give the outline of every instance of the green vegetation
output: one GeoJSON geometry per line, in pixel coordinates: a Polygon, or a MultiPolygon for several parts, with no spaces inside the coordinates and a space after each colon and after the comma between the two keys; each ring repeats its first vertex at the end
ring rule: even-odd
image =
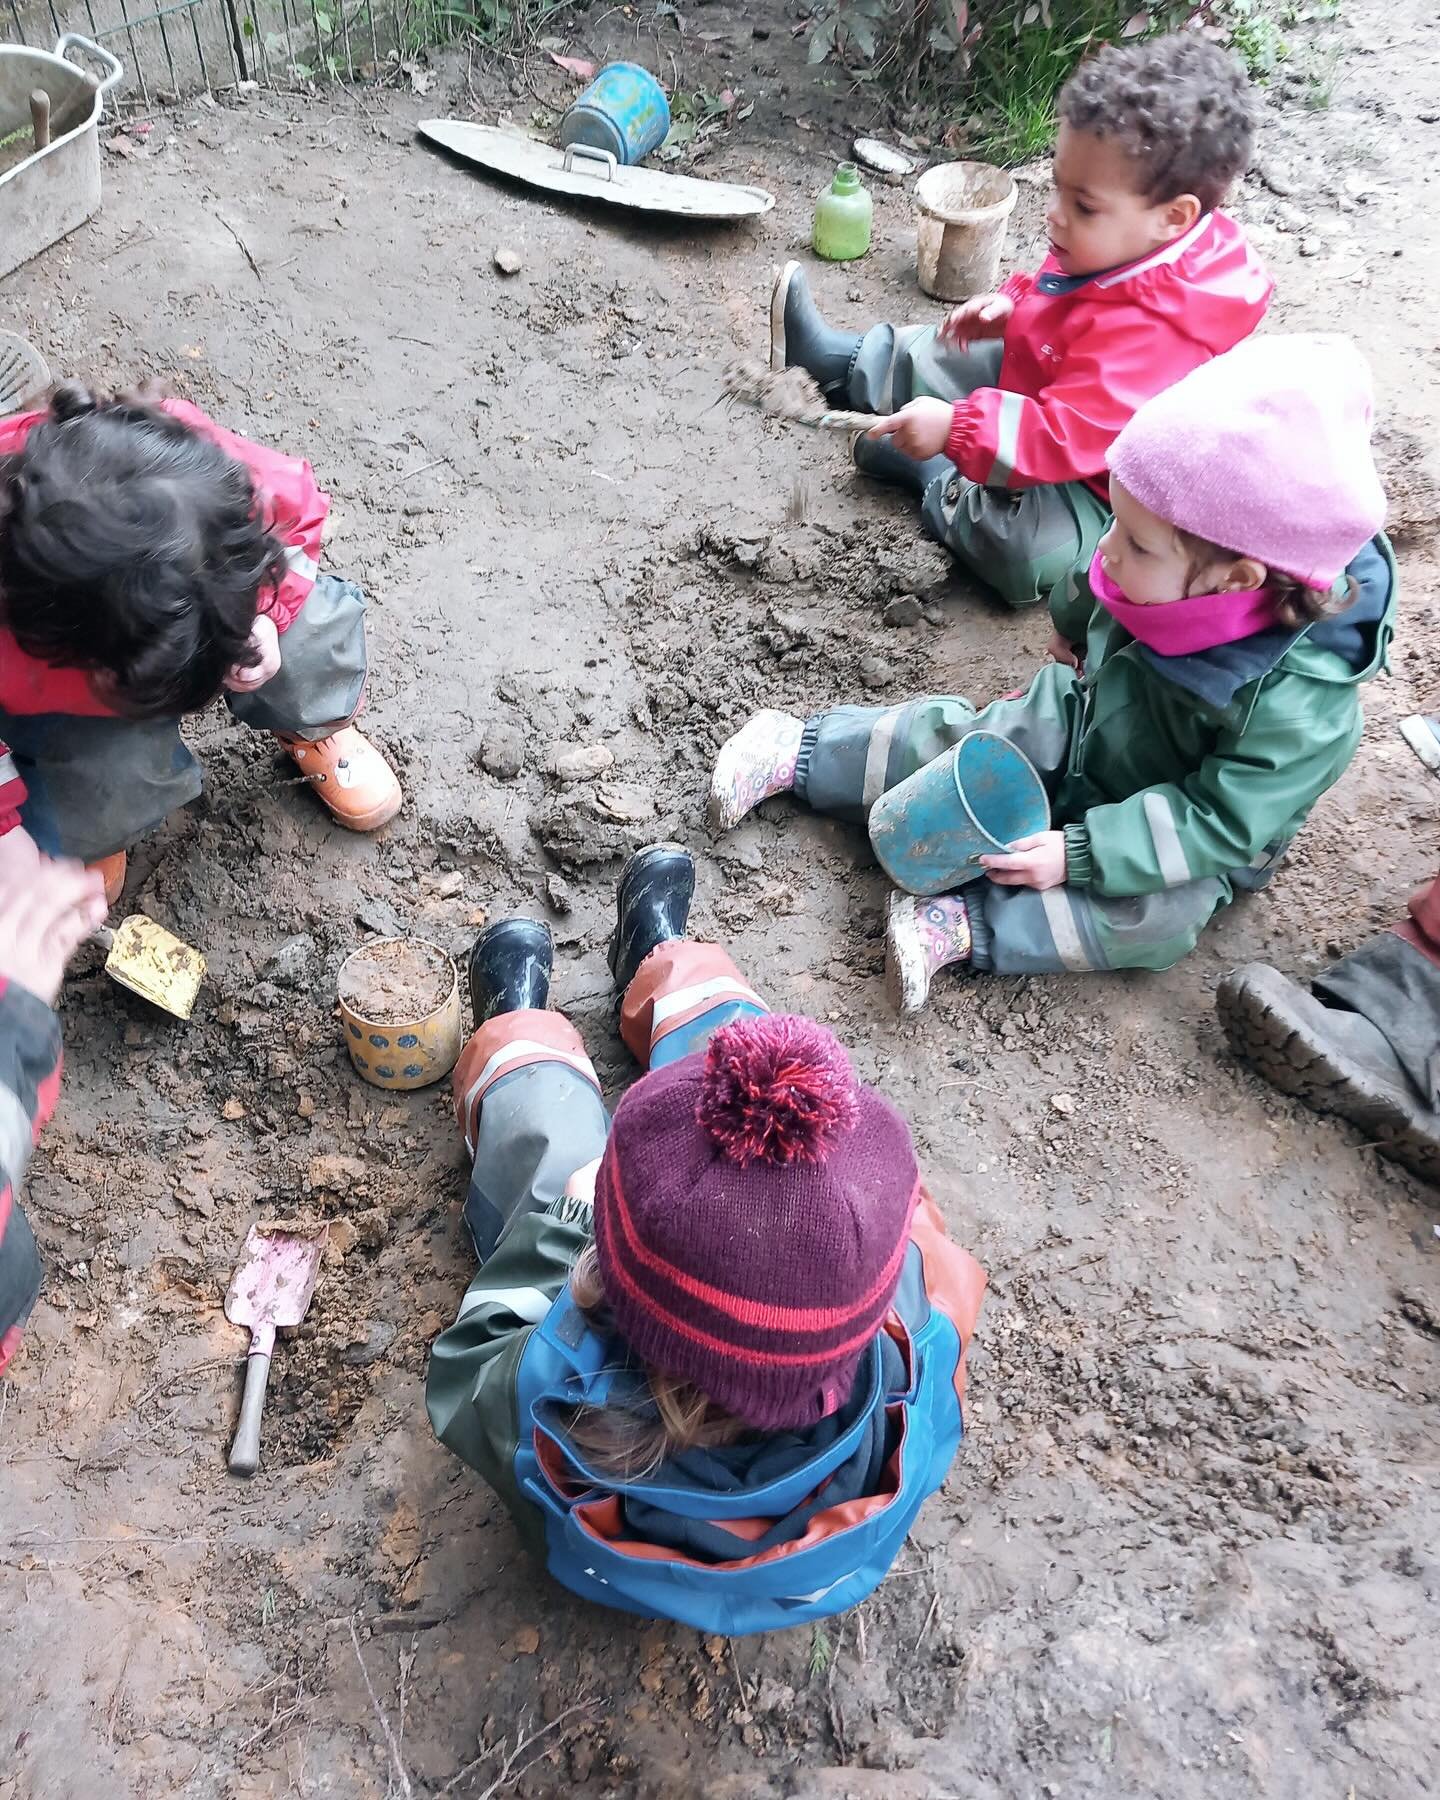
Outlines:
{"type": "MultiPolygon", "coordinates": [[[[1044,152],[1053,140],[1057,92],[1077,64],[1099,44],[1142,38],[1191,25],[1231,45],[1258,82],[1267,82],[1291,54],[1287,31],[1335,15],[1340,0],[1141,0],[1099,0],[818,0],[809,37],[811,62],[839,61],[854,81],[882,81],[932,124],[955,119],[958,101],[964,115],[963,126],[951,123],[945,141],[996,161],[1021,162],[1044,152]]],[[[1306,104],[1325,107],[1333,90],[1338,58],[1311,46],[1305,57],[1306,104]]]]}

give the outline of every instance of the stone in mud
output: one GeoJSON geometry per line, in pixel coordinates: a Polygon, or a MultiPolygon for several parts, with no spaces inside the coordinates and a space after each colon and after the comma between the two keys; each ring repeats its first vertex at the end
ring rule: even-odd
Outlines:
{"type": "Polygon", "coordinates": [[[342,1361],[349,1366],[362,1367],[372,1364],[386,1353],[396,1338],[397,1328],[386,1320],[372,1320],[365,1326],[363,1335],[359,1340],[350,1344],[343,1353],[342,1361]]]}
{"type": "Polygon", "coordinates": [[[560,750],[553,755],[551,762],[552,773],[565,784],[572,784],[595,779],[609,771],[615,764],[614,754],[605,746],[597,744],[560,750]]]}
{"type": "Polygon", "coordinates": [[[314,976],[318,958],[317,947],[313,938],[307,934],[297,934],[283,941],[272,955],[264,969],[265,976],[276,985],[298,990],[309,986],[314,976]]]}
{"type": "Polygon", "coordinates": [[[922,617],[922,605],[917,595],[904,594],[895,597],[884,606],[882,616],[885,625],[894,628],[910,627],[919,623],[922,617]]]}
{"type": "Polygon", "coordinates": [[[545,894],[548,905],[560,916],[566,916],[571,913],[573,906],[573,896],[570,888],[563,878],[552,872],[545,877],[545,894]]]}
{"type": "Polygon", "coordinates": [[[479,761],[483,770],[499,780],[513,780],[522,772],[525,764],[525,750],[523,736],[518,727],[508,722],[496,721],[488,730],[479,748],[479,761]]]}
{"type": "Polygon", "coordinates": [[[495,249],[493,256],[494,267],[504,276],[512,276],[519,272],[522,266],[522,259],[519,253],[511,247],[503,246],[495,249]]]}
{"type": "Polygon", "coordinates": [[[355,920],[364,930],[383,937],[400,936],[405,934],[405,926],[400,916],[389,902],[379,897],[363,900],[356,909],[355,920]]]}
{"type": "Polygon", "coordinates": [[[326,1155],[313,1158],[308,1169],[309,1182],[312,1189],[344,1196],[368,1182],[368,1169],[360,1159],[339,1155],[326,1155]]]}
{"type": "Polygon", "coordinates": [[[887,660],[874,655],[866,655],[859,660],[858,672],[861,683],[866,689],[873,690],[883,688],[895,679],[895,669],[887,660]]]}
{"type": "Polygon", "coordinates": [[[654,818],[657,812],[655,797],[651,790],[636,785],[609,783],[597,787],[592,804],[599,818],[621,824],[639,824],[654,818]]]}
{"type": "MultiPolygon", "coordinates": [[[[629,819],[619,816],[623,808],[600,811],[599,798],[573,789],[557,795],[530,814],[530,829],[549,855],[563,867],[582,867],[618,859],[645,845],[655,836],[653,797],[647,813],[640,819],[629,819]]],[[[607,788],[606,793],[613,796],[617,790],[607,788]]]]}

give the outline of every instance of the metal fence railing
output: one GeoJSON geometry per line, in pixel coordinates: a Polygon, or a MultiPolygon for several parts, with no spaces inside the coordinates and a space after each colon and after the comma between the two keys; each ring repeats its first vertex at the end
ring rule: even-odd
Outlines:
{"type": "Polygon", "coordinates": [[[77,32],[105,45],[125,65],[125,79],[116,92],[119,105],[129,112],[250,81],[265,87],[292,87],[320,79],[374,79],[416,41],[417,0],[168,0],[147,9],[144,0],[0,0],[0,40],[47,48],[64,33],[77,32]]]}

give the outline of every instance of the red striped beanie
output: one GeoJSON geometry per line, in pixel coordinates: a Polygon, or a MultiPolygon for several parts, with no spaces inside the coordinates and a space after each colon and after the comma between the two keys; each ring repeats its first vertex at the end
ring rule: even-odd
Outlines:
{"type": "Polygon", "coordinates": [[[706,1050],[642,1078],[619,1105],[596,1183],[595,1242],[606,1298],[617,1327],[637,1357],[669,1377],[691,1381],[709,1400],[759,1431],[804,1427],[827,1415],[848,1398],[860,1356],[883,1324],[901,1272],[918,1188],[918,1170],[908,1127],[893,1106],[858,1081],[835,1035],[805,1017],[769,1015],[732,1024],[716,1034],[706,1050]]]}

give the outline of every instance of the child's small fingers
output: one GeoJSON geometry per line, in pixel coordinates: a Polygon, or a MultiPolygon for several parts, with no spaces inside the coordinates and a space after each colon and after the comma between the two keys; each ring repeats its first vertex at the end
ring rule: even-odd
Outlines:
{"type": "Polygon", "coordinates": [[[882,417],[869,429],[867,436],[871,438],[881,438],[893,435],[901,426],[903,417],[900,413],[882,417]]]}

